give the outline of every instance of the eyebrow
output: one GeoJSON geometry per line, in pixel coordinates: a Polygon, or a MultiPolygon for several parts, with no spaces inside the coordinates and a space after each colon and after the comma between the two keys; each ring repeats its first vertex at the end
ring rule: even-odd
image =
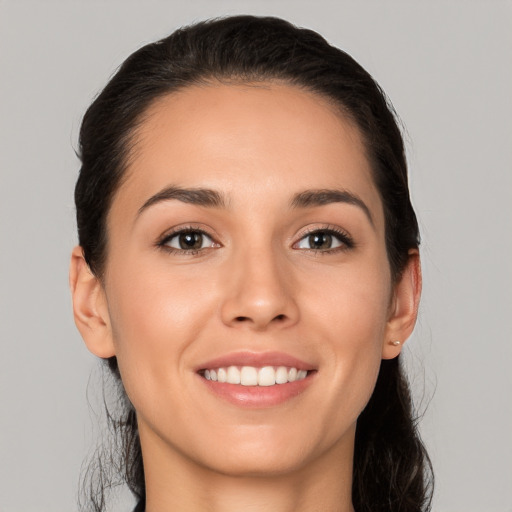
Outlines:
{"type": "Polygon", "coordinates": [[[182,202],[212,208],[227,208],[227,202],[223,195],[214,190],[202,188],[183,188],[176,186],[168,186],[150,197],[139,209],[137,215],[138,216],[149,207],[161,202],[171,200],[178,200],[182,202]]]}
{"type": "Polygon", "coordinates": [[[321,206],[334,203],[343,203],[356,206],[364,212],[371,224],[374,228],[374,220],[368,207],[364,202],[364,201],[354,194],[346,190],[332,189],[320,189],[316,190],[307,190],[294,195],[291,202],[291,208],[306,208],[316,206],[321,206]]]}
{"type": "MultiPolygon", "coordinates": [[[[227,208],[228,201],[224,195],[215,190],[204,188],[184,188],[172,185],[161,190],[149,198],[138,210],[137,218],[148,208],[158,203],[171,200],[178,200],[185,203],[211,208],[227,208]]],[[[327,205],[334,203],[343,203],[353,205],[359,207],[366,215],[372,226],[374,226],[374,221],[370,211],[366,204],[358,197],[354,194],[346,190],[334,189],[316,189],[314,190],[306,190],[294,195],[290,203],[291,208],[304,208],[327,205]]]]}

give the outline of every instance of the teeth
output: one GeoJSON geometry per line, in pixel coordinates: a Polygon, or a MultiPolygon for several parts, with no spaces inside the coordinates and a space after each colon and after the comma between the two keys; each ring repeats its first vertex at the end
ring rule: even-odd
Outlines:
{"type": "Polygon", "coordinates": [[[273,386],[276,382],[276,372],[273,367],[264,367],[259,370],[258,375],[258,386],[273,386]]]}
{"type": "Polygon", "coordinates": [[[238,368],[234,366],[230,366],[227,370],[227,377],[226,382],[232,384],[240,384],[241,379],[240,370],[238,370],[238,368]]]}
{"type": "Polygon", "coordinates": [[[221,383],[240,384],[244,386],[272,386],[278,384],[284,384],[290,382],[294,382],[306,378],[308,372],[305,370],[298,370],[293,367],[289,368],[282,366],[276,367],[268,366],[259,368],[248,366],[244,366],[240,368],[235,366],[231,366],[224,368],[208,369],[204,371],[204,377],[208,380],[217,381],[221,383]]]}
{"type": "Polygon", "coordinates": [[[240,375],[240,383],[244,386],[254,386],[258,384],[258,373],[257,368],[244,366],[241,370],[240,375]]]}
{"type": "Polygon", "coordinates": [[[288,377],[289,373],[286,367],[284,367],[280,366],[275,373],[275,383],[278,384],[283,384],[288,382],[288,377]]]}
{"type": "Polygon", "coordinates": [[[223,368],[219,368],[217,372],[217,376],[218,382],[224,383],[227,382],[227,373],[225,369],[223,368]]]}

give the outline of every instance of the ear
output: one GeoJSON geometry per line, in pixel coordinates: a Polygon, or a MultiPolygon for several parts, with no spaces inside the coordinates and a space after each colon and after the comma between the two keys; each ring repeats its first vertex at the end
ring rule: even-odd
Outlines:
{"type": "Polygon", "coordinates": [[[76,246],[72,252],[69,276],[69,281],[72,297],[74,318],[77,327],[80,332],[89,351],[101,358],[108,358],[115,355],[112,333],[107,303],[103,287],[100,281],[91,271],[84,258],[82,247],[76,246]]]}
{"type": "Polygon", "coordinates": [[[416,248],[409,251],[408,261],[399,281],[394,285],[394,289],[386,331],[386,335],[383,344],[382,359],[391,359],[398,356],[404,343],[411,334],[415,325],[417,318],[422,285],[421,268],[419,252],[416,248]]]}

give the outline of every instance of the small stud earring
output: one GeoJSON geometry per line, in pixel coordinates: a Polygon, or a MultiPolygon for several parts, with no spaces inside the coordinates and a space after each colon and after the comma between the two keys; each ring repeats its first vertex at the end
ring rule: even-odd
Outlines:
{"type": "Polygon", "coordinates": [[[393,341],[389,343],[392,344],[394,346],[398,346],[402,343],[400,341],[396,340],[397,341],[393,341]]]}

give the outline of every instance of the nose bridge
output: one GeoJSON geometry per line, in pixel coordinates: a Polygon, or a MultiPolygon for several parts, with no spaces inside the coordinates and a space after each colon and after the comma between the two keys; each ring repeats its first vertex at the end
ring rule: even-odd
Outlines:
{"type": "Polygon", "coordinates": [[[286,261],[273,246],[269,244],[234,249],[230,265],[227,292],[222,308],[222,314],[224,322],[233,325],[246,324],[256,329],[265,329],[269,324],[290,325],[298,319],[298,311],[293,294],[292,277],[286,267],[286,261]]]}

